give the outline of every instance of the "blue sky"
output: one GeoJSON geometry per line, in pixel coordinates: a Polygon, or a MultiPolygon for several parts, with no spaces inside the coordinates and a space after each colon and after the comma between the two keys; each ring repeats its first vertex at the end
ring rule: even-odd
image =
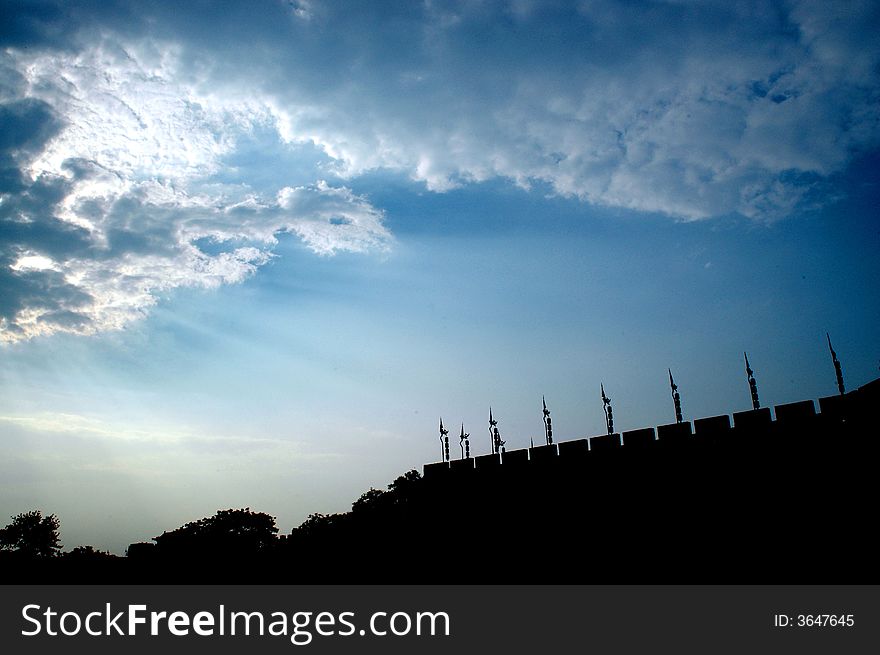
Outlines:
{"type": "Polygon", "coordinates": [[[750,403],[741,357],[748,350],[765,405],[833,394],[834,375],[824,338],[830,331],[850,388],[878,377],[878,136],[878,11],[873,3],[508,2],[266,3],[5,3],[0,42],[0,516],[37,508],[60,515],[65,546],[91,544],[116,551],[221,508],[247,506],[274,514],[284,532],[313,512],[343,511],[358,494],[437,457],[437,417],[455,430],[463,420],[477,454],[488,451],[487,410],[492,405],[509,448],[541,436],[540,398],[546,395],[559,439],[599,434],[604,430],[599,381],[614,401],[617,428],[630,429],[674,420],[665,369],[673,367],[687,418],[746,409],[750,403]]]}

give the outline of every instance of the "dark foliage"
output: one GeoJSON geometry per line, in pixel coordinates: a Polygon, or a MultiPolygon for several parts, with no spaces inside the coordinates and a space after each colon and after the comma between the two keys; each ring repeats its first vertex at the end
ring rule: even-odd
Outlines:
{"type": "Polygon", "coordinates": [[[55,556],[61,548],[59,533],[60,520],[53,514],[43,517],[42,511],[32,511],[12,517],[12,522],[0,530],[0,550],[14,551],[28,557],[41,558],[46,558],[55,556]]]}
{"type": "Polygon", "coordinates": [[[100,562],[110,560],[119,560],[119,556],[106,551],[101,551],[96,549],[90,545],[76,547],[70,551],[59,554],[59,559],[74,563],[88,563],[100,562]]]}
{"type": "Polygon", "coordinates": [[[268,551],[274,543],[278,529],[275,524],[275,518],[265,513],[253,512],[249,508],[220,510],[216,515],[186,524],[177,529],[154,538],[159,555],[166,557],[258,556],[268,551]]]}

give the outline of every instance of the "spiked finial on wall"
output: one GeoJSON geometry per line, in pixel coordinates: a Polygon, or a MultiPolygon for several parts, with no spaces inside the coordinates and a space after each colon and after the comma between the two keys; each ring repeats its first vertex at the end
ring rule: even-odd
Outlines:
{"type": "Polygon", "coordinates": [[[552,419],[548,410],[544,396],[542,396],[543,412],[543,418],[545,430],[545,439],[547,445],[553,445],[552,419]]]}
{"type": "Polygon", "coordinates": [[[845,395],[845,390],[841,365],[831,343],[830,336],[827,332],[826,335],[835,371],[837,384],[840,395],[845,395]]]}
{"type": "Polygon", "coordinates": [[[682,423],[683,419],[680,399],[680,395],[678,391],[678,387],[675,383],[670,369],[668,369],[672,396],[674,404],[676,423],[682,423]]]}
{"type": "Polygon", "coordinates": [[[750,367],[748,358],[746,353],[744,351],[744,356],[747,376],[748,380],[753,407],[754,411],[760,408],[760,404],[758,396],[756,381],[753,374],[753,371],[750,367]]]}
{"type": "Polygon", "coordinates": [[[611,399],[607,397],[604,391],[604,385],[600,383],[601,395],[603,403],[603,408],[605,413],[607,433],[612,435],[614,430],[613,421],[613,412],[611,404],[611,399]]]}
{"type": "Polygon", "coordinates": [[[492,452],[496,454],[504,452],[504,446],[506,442],[501,440],[499,431],[497,427],[498,422],[493,417],[492,410],[490,406],[489,428],[490,436],[492,443],[492,452]]]}
{"type": "Polygon", "coordinates": [[[449,461],[449,453],[448,430],[445,429],[442,422],[442,416],[440,419],[440,429],[441,455],[442,461],[447,462],[449,461]]]}
{"type": "Polygon", "coordinates": [[[462,459],[470,459],[469,442],[469,434],[464,432],[463,422],[461,426],[460,442],[460,446],[462,449],[462,459]]]}
{"type": "Polygon", "coordinates": [[[492,453],[496,452],[495,447],[494,433],[493,431],[497,425],[497,421],[494,420],[491,406],[490,405],[489,424],[488,428],[490,437],[490,449],[492,453]]]}

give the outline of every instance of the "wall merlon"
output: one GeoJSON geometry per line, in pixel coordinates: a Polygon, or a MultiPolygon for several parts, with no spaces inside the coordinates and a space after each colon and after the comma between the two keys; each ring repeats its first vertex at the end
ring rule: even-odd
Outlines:
{"type": "Polygon", "coordinates": [[[530,457],[531,461],[538,462],[546,461],[557,457],[558,453],[556,444],[551,445],[537,446],[530,449],[530,457]]]}
{"type": "Polygon", "coordinates": [[[694,427],[695,435],[699,437],[713,437],[726,435],[731,429],[730,417],[727,415],[720,415],[711,417],[702,418],[694,420],[694,427]]]}
{"type": "Polygon", "coordinates": [[[424,465],[424,476],[426,479],[440,476],[449,473],[449,464],[446,462],[438,462],[424,465]]]}
{"type": "Polygon", "coordinates": [[[478,471],[485,470],[494,470],[501,466],[501,460],[500,455],[494,453],[475,457],[475,467],[478,471]]]}
{"type": "Polygon", "coordinates": [[[468,473],[474,471],[475,467],[474,458],[465,458],[467,459],[452,460],[450,463],[450,468],[453,473],[468,473]]]}
{"type": "Polygon", "coordinates": [[[835,395],[833,396],[819,398],[819,404],[821,415],[827,419],[829,418],[841,420],[846,417],[847,396],[835,395]]]}
{"type": "Polygon", "coordinates": [[[589,440],[591,452],[605,452],[614,451],[621,447],[621,438],[619,433],[612,433],[614,434],[609,434],[592,437],[589,440]]]}
{"type": "Polygon", "coordinates": [[[690,422],[677,423],[662,425],[657,427],[657,433],[658,441],[665,444],[673,442],[680,443],[689,441],[693,434],[692,426],[690,422]]]}
{"type": "Polygon", "coordinates": [[[560,458],[583,458],[589,455],[589,448],[588,439],[578,439],[578,440],[558,442],[558,451],[560,458]]]}
{"type": "Polygon", "coordinates": [[[506,468],[513,465],[524,466],[528,464],[529,460],[529,453],[528,449],[516,449],[518,450],[508,451],[503,454],[503,466],[506,468]]]}
{"type": "Polygon", "coordinates": [[[773,424],[770,408],[764,407],[762,408],[733,413],[733,420],[734,426],[738,431],[747,430],[764,430],[769,428],[773,424]]]}
{"type": "Polygon", "coordinates": [[[812,399],[775,406],[774,410],[777,422],[781,424],[798,423],[813,420],[816,416],[815,405],[812,399]]]}
{"type": "Polygon", "coordinates": [[[622,432],[622,442],[624,448],[638,448],[642,449],[652,447],[656,439],[655,429],[652,427],[622,432]]]}

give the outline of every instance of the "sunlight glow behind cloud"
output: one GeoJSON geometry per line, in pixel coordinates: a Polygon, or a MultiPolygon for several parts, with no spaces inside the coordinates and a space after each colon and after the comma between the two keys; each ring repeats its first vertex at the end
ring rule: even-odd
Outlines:
{"type": "Polygon", "coordinates": [[[48,40],[34,48],[7,47],[0,56],[0,98],[4,121],[3,161],[0,250],[0,340],[12,341],[61,330],[87,334],[121,327],[146,313],[163,294],[182,286],[210,287],[242,281],[271,260],[278,233],[294,233],[315,253],[386,251],[392,242],[382,210],[350,189],[361,175],[382,168],[404,175],[437,192],[497,178],[602,205],[695,220],[734,213],[767,222],[828,202],[825,184],[856,156],[878,145],[880,45],[864,34],[877,19],[873,3],[709,3],[647,2],[638,7],[598,0],[574,8],[542,3],[407,3],[387,9],[394,19],[319,2],[267,3],[262,12],[219,18],[209,31],[188,34],[189,9],[158,3],[141,24],[118,23],[110,6],[101,29],[81,29],[62,48],[48,40]],[[313,162],[312,182],[262,187],[226,162],[243,137],[259,129],[275,134],[282,145],[314,144],[328,159],[313,162]]]}
{"type": "Polygon", "coordinates": [[[31,161],[21,161],[27,153],[13,153],[22,170],[22,186],[0,207],[15,238],[1,250],[11,293],[0,319],[0,338],[10,341],[63,330],[84,333],[117,328],[142,315],[165,292],[180,286],[212,287],[241,281],[270,259],[278,232],[296,232],[312,250],[320,254],[387,248],[390,236],[382,224],[382,213],[344,187],[333,187],[322,181],[308,187],[286,188],[268,199],[246,186],[214,186],[209,194],[200,191],[199,184],[219,169],[219,158],[232,149],[236,137],[259,123],[274,122],[267,104],[199,98],[193,88],[176,81],[174,47],[149,50],[145,60],[115,44],[103,44],[74,55],[27,55],[17,52],[7,54],[26,82],[24,97],[41,102],[60,123],[59,131],[31,161]],[[204,238],[223,251],[209,254],[195,244],[204,238]],[[55,243],[50,257],[42,253],[47,238],[55,243]],[[26,285],[40,289],[38,297],[28,291],[26,285]]]}

